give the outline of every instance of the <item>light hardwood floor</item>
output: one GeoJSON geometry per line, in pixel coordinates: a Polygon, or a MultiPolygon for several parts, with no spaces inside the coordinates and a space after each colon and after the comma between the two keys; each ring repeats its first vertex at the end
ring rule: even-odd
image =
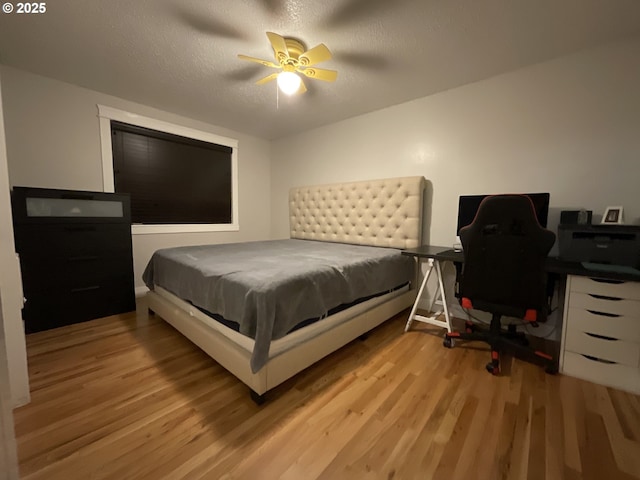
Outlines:
{"type": "Polygon", "coordinates": [[[268,402],[259,408],[250,400],[248,389],[158,317],[148,317],[143,305],[139,311],[31,335],[27,337],[33,403],[15,411],[21,474],[24,479],[295,479],[433,479],[640,479],[640,397],[568,377],[545,375],[542,369],[516,360],[503,359],[503,376],[493,377],[483,370],[489,354],[481,345],[444,349],[437,328],[402,334],[406,313],[380,326],[366,340],[353,342],[269,393],[268,402]]]}

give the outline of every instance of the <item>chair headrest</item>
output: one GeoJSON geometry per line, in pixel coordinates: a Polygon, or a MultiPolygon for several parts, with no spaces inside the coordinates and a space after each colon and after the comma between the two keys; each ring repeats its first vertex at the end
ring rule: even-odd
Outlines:
{"type": "Polygon", "coordinates": [[[464,228],[476,229],[481,228],[483,234],[502,234],[525,235],[533,230],[543,229],[538,222],[533,204],[530,198],[525,195],[510,194],[488,196],[481,202],[474,220],[469,226],[464,228]]]}

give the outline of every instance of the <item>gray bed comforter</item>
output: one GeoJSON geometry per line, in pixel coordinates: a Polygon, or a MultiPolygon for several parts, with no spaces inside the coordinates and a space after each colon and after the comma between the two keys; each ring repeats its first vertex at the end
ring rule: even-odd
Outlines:
{"type": "Polygon", "coordinates": [[[396,249],[304,240],[282,240],[169,248],[156,251],[144,271],[143,279],[150,289],[158,285],[199,307],[238,323],[240,333],[255,339],[250,368],[255,374],[268,360],[270,341],[284,336],[301,321],[325,316],[330,309],[372,295],[388,291],[413,279],[414,271],[414,259],[402,255],[396,249]]]}

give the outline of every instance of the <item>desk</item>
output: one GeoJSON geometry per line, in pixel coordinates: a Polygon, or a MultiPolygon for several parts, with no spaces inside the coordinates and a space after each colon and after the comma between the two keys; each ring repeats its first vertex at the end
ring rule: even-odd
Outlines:
{"type": "MultiPolygon", "coordinates": [[[[578,262],[565,261],[555,257],[548,257],[545,264],[545,270],[560,281],[559,294],[565,300],[558,303],[562,320],[561,343],[559,358],[559,372],[640,394],[640,276],[630,273],[588,270],[578,262]]],[[[429,260],[429,266],[422,282],[405,328],[406,333],[414,320],[443,327],[451,331],[450,317],[442,273],[442,264],[448,261],[460,264],[464,263],[464,254],[449,247],[425,245],[417,248],[405,250],[401,254],[416,258],[420,262],[429,260]],[[430,306],[430,312],[437,298],[441,298],[443,310],[428,317],[416,314],[418,304],[422,298],[428,279],[434,268],[438,277],[438,287],[430,306]],[[444,312],[444,321],[439,318],[444,312]]]]}

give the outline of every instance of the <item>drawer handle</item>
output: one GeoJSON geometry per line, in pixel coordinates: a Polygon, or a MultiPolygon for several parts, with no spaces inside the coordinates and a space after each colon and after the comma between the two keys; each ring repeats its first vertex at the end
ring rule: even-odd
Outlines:
{"type": "Polygon", "coordinates": [[[587,335],[594,338],[610,341],[618,341],[618,339],[613,337],[610,337],[602,335],[587,332],[583,332],[587,335]]]}
{"type": "Polygon", "coordinates": [[[96,227],[92,226],[64,226],[65,230],[71,232],[83,232],[96,231],[96,227]]]}
{"type": "Polygon", "coordinates": [[[607,296],[594,294],[587,294],[593,298],[601,300],[618,301],[622,300],[622,298],[616,297],[607,296]]]}
{"type": "Polygon", "coordinates": [[[74,288],[71,289],[71,293],[76,293],[88,291],[97,290],[101,288],[99,285],[95,285],[91,286],[74,288]]]}
{"type": "Polygon", "coordinates": [[[582,354],[580,354],[584,357],[589,360],[610,365],[613,364],[617,364],[617,362],[607,360],[603,359],[594,356],[582,354]]]}
{"type": "Polygon", "coordinates": [[[621,280],[605,279],[601,278],[596,278],[590,277],[590,280],[595,281],[593,282],[612,284],[621,284],[626,283],[625,281],[621,280]]]}
{"type": "Polygon", "coordinates": [[[618,314],[607,313],[593,310],[591,310],[587,309],[588,312],[594,315],[598,315],[607,317],[616,318],[622,316],[618,314]]]}
{"type": "Polygon", "coordinates": [[[93,261],[98,260],[99,256],[76,256],[72,257],[68,257],[67,260],[70,262],[80,262],[93,261]]]}

